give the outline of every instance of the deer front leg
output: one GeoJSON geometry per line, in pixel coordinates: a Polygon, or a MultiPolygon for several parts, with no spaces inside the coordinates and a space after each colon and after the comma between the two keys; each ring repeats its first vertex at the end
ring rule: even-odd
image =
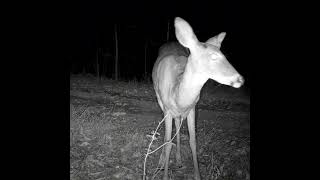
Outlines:
{"type": "Polygon", "coordinates": [[[195,129],[195,108],[193,108],[190,112],[187,117],[187,121],[189,133],[190,139],[190,145],[192,152],[193,161],[194,165],[194,179],[199,180],[201,179],[198,167],[197,157],[196,146],[195,129]]]}
{"type": "MultiPolygon", "coordinates": [[[[176,157],[177,167],[180,168],[182,167],[181,154],[180,138],[180,129],[176,136],[177,145],[175,146],[177,147],[176,152],[176,157]]],[[[180,126],[181,120],[183,120],[179,117],[177,118],[175,118],[175,122],[176,132],[177,132],[180,126]]]]}
{"type": "MultiPolygon", "coordinates": [[[[159,167],[162,169],[164,166],[164,173],[163,180],[169,180],[168,175],[169,159],[172,146],[172,144],[170,143],[168,144],[166,144],[162,150],[162,152],[159,161],[158,167],[159,167]]],[[[169,114],[168,114],[165,120],[165,132],[164,143],[165,143],[171,140],[172,126],[172,116],[169,114]]]]}

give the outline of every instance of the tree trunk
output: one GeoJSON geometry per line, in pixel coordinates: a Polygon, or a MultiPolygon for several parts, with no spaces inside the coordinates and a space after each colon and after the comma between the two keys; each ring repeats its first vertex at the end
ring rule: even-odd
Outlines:
{"type": "Polygon", "coordinates": [[[145,44],[144,53],[145,51],[144,56],[144,60],[145,58],[144,65],[144,73],[146,79],[147,76],[147,69],[146,71],[147,65],[146,66],[147,60],[147,50],[148,42],[146,39],[145,44]]]}
{"type": "Polygon", "coordinates": [[[118,80],[118,35],[117,28],[117,24],[115,24],[114,32],[115,34],[115,80],[118,80]]]}
{"type": "Polygon", "coordinates": [[[168,20],[167,31],[167,43],[169,41],[170,31],[170,20],[168,20]]]}
{"type": "Polygon", "coordinates": [[[100,48],[97,48],[96,59],[96,65],[97,77],[97,81],[99,81],[100,74],[99,73],[99,60],[100,52],[100,48]]]}

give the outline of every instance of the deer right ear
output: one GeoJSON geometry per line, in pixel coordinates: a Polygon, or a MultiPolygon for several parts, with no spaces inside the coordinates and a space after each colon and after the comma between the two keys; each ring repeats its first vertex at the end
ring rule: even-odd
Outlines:
{"type": "Polygon", "coordinates": [[[176,37],[180,44],[181,44],[186,47],[190,49],[194,49],[193,48],[198,42],[198,40],[195,34],[194,33],[192,28],[186,21],[179,17],[177,17],[176,16],[174,25],[175,27],[175,31],[176,37]]]}
{"type": "Polygon", "coordinates": [[[206,41],[206,43],[212,44],[213,45],[219,48],[221,47],[221,44],[226,35],[226,34],[227,33],[223,32],[218,35],[213,37],[206,41]]]}

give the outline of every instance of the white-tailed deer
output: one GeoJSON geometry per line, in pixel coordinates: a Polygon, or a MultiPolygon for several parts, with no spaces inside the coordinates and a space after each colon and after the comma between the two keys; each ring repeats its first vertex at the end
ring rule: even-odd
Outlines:
{"type": "MultiPolygon", "coordinates": [[[[200,175],[198,167],[196,148],[195,125],[195,106],[199,99],[201,89],[208,79],[212,79],[222,84],[228,85],[233,87],[238,88],[244,83],[244,79],[233,67],[219,49],[226,34],[223,32],[216,36],[211,38],[204,43],[199,42],[190,25],[182,18],[176,17],[174,24],[176,37],[180,43],[171,43],[163,45],[160,49],[158,57],[154,65],[152,75],[155,90],[158,102],[163,112],[167,116],[165,120],[165,133],[164,142],[171,140],[172,126],[172,119],[174,117],[177,130],[182,119],[187,118],[187,122],[194,166],[194,179],[200,180],[200,175]]],[[[159,161],[159,166],[164,168],[164,180],[168,180],[168,173],[169,157],[171,150],[171,144],[169,143],[163,148],[159,161]]],[[[180,137],[178,132],[177,137],[177,148],[176,159],[179,166],[182,166],[180,151],[180,137]]]]}

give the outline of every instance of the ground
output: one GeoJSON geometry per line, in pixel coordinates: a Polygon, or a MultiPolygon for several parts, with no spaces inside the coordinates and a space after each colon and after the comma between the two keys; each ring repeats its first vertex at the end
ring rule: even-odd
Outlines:
{"type": "MultiPolygon", "coordinates": [[[[107,180],[116,179],[142,179],[144,171],[144,162],[146,166],[146,179],[162,179],[162,171],[155,176],[153,174],[157,166],[161,150],[149,155],[145,161],[145,154],[150,143],[152,134],[163,117],[161,110],[157,103],[155,93],[151,83],[131,82],[116,81],[105,79],[98,81],[95,77],[72,75],[70,79],[70,179],[74,180],[83,179],[107,180]]],[[[245,88],[236,89],[222,85],[217,86],[216,82],[209,80],[202,90],[200,100],[196,109],[196,125],[197,153],[201,178],[205,180],[222,180],[226,179],[243,180],[250,180],[250,95],[245,88]]],[[[193,167],[191,151],[189,144],[189,137],[186,122],[184,121],[180,131],[181,137],[181,148],[182,162],[186,168],[180,169],[175,168],[175,146],[173,146],[170,158],[170,178],[176,180],[193,179],[193,167]]],[[[160,125],[156,139],[151,146],[152,151],[163,144],[164,124],[160,125]]],[[[175,133],[175,127],[172,132],[175,133]]]]}

